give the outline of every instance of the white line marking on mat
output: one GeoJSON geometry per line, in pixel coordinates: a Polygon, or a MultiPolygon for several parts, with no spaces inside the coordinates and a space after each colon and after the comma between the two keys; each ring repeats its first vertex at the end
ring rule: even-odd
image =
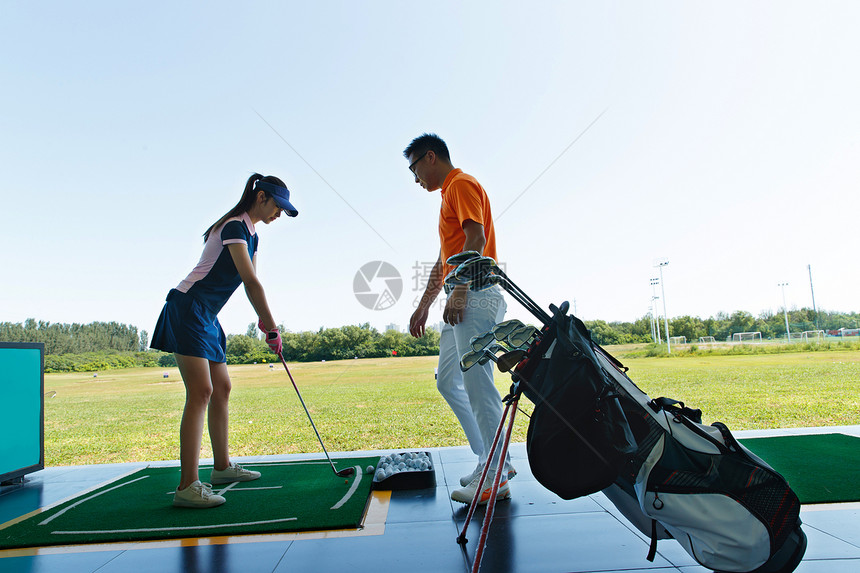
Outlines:
{"type": "Polygon", "coordinates": [[[334,510],[338,509],[341,507],[348,501],[355,492],[361,480],[363,474],[360,466],[354,466],[355,472],[355,478],[350,488],[344,497],[333,506],[329,509],[334,510]]]}
{"type": "Polygon", "coordinates": [[[225,487],[224,487],[216,491],[213,487],[213,491],[219,495],[222,495],[228,491],[234,488],[239,482],[231,482],[230,484],[225,487]]]}
{"type": "Polygon", "coordinates": [[[51,532],[52,534],[61,535],[67,534],[71,535],[94,534],[131,533],[174,531],[211,529],[246,526],[261,525],[291,521],[297,521],[296,517],[278,519],[261,521],[211,525],[201,526],[184,526],[178,527],[148,528],[109,530],[55,531],[51,532]]]}
{"type": "Polygon", "coordinates": [[[142,476],[142,477],[123,483],[90,496],[72,504],[51,516],[37,525],[45,525],[69,510],[85,502],[95,498],[101,495],[130,484],[134,483],[143,479],[146,479],[150,476],[142,476]]]}

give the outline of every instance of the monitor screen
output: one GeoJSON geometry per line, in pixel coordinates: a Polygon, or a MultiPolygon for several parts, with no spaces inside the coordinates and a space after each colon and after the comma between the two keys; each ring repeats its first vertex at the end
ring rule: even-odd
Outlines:
{"type": "Polygon", "coordinates": [[[0,442],[0,481],[7,481],[44,467],[43,433],[44,429],[44,343],[16,343],[0,342],[0,435],[4,436],[0,442]]]}

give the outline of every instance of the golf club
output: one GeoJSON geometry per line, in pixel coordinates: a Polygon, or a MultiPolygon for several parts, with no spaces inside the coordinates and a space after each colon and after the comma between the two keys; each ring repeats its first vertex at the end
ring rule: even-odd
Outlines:
{"type": "Polygon", "coordinates": [[[518,302],[529,311],[545,325],[551,323],[551,317],[529,297],[516,285],[509,280],[506,276],[492,274],[475,282],[477,290],[481,290],[489,287],[498,284],[518,302]]]}
{"type": "Polygon", "coordinates": [[[510,332],[506,338],[507,342],[514,348],[520,348],[524,346],[530,345],[539,334],[538,330],[531,326],[525,325],[511,332],[510,332]]]}
{"type": "Polygon", "coordinates": [[[453,270],[445,277],[443,285],[444,291],[446,295],[451,293],[454,288],[459,285],[469,284],[469,280],[461,279],[457,278],[455,274],[456,269],[453,270]]]}
{"type": "Polygon", "coordinates": [[[480,350],[475,350],[468,352],[461,357],[460,365],[461,371],[465,372],[477,364],[482,365],[486,364],[490,360],[496,361],[496,353],[500,350],[508,350],[498,344],[493,343],[480,350]]]}
{"type": "Polygon", "coordinates": [[[463,251],[463,252],[453,255],[446,260],[446,264],[456,267],[470,259],[481,257],[481,254],[476,251],[463,251]]]}
{"type": "Polygon", "coordinates": [[[499,362],[497,360],[496,353],[500,351],[508,352],[508,349],[501,345],[496,343],[492,343],[483,349],[484,357],[482,364],[486,364],[488,360],[492,360],[495,363],[499,362]]]}
{"type": "Polygon", "coordinates": [[[511,332],[512,332],[526,325],[517,319],[510,319],[495,325],[491,330],[496,340],[502,341],[506,339],[511,332]]]}
{"type": "Polygon", "coordinates": [[[518,302],[540,319],[543,324],[549,324],[551,317],[515,284],[506,275],[490,257],[475,257],[464,262],[450,274],[451,280],[461,284],[465,281],[472,290],[482,290],[496,284],[500,285],[518,302]]]}
{"type": "Polygon", "coordinates": [[[495,261],[490,257],[478,257],[469,260],[458,266],[454,271],[454,275],[457,279],[471,281],[479,277],[489,274],[495,265],[495,261]]]}
{"type": "Polygon", "coordinates": [[[499,357],[496,362],[498,369],[502,372],[508,372],[523,360],[527,353],[527,351],[522,349],[517,349],[506,353],[499,357]]]}
{"type": "Polygon", "coordinates": [[[314,431],[335,475],[339,477],[348,477],[354,474],[355,470],[351,467],[338,471],[332,461],[319,433],[306,406],[297,386],[288,368],[282,353],[279,353],[278,355],[286,371],[306,413],[314,431]]]}
{"type": "Polygon", "coordinates": [[[475,351],[480,351],[487,347],[491,343],[495,341],[496,339],[492,332],[486,332],[486,333],[472,337],[470,340],[470,347],[475,351]]]}
{"type": "Polygon", "coordinates": [[[461,357],[460,364],[461,371],[465,372],[471,368],[475,365],[480,363],[483,358],[483,349],[479,351],[470,351],[466,353],[461,357]]]}

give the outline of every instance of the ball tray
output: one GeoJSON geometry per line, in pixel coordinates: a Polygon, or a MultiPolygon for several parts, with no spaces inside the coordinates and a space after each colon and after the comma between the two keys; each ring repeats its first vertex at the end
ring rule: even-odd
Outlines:
{"type": "Polygon", "coordinates": [[[403,490],[432,488],[436,486],[435,473],[435,467],[429,452],[400,452],[382,456],[379,463],[375,469],[372,487],[378,490],[403,490]]]}

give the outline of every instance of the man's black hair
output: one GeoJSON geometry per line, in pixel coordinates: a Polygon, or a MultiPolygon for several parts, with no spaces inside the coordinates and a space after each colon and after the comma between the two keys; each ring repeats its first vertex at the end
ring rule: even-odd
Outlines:
{"type": "Polygon", "coordinates": [[[403,152],[404,156],[408,159],[411,156],[418,157],[424,154],[428,151],[433,151],[439,157],[450,163],[450,157],[447,145],[440,137],[435,134],[429,133],[425,133],[420,136],[415,138],[403,152]]]}

